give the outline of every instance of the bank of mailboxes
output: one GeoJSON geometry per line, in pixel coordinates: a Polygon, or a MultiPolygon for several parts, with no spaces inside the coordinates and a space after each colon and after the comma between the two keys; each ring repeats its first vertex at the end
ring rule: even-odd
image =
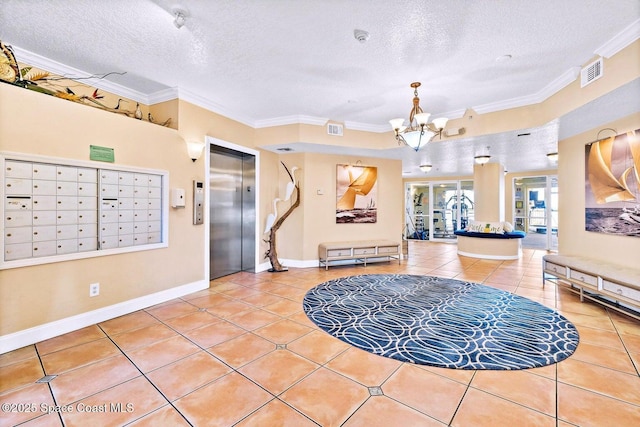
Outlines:
{"type": "Polygon", "coordinates": [[[4,261],[155,243],[161,242],[162,206],[162,175],[19,161],[5,160],[4,261]]]}

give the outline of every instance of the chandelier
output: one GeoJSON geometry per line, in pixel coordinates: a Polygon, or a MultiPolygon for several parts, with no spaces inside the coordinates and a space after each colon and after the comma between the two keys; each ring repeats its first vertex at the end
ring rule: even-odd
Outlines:
{"type": "Polygon", "coordinates": [[[437,118],[428,124],[430,113],[424,113],[419,104],[419,100],[417,88],[422,84],[419,82],[414,82],[410,85],[414,90],[413,107],[409,116],[409,125],[404,127],[404,119],[400,118],[389,121],[394,131],[397,142],[402,143],[412,148],[417,151],[425,144],[432,140],[435,135],[441,136],[448,119],[446,118],[437,118]]]}

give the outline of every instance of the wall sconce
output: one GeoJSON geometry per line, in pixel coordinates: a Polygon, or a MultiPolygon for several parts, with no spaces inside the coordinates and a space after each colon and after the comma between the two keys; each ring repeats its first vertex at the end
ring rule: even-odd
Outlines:
{"type": "Polygon", "coordinates": [[[547,153],[547,158],[552,162],[557,162],[558,160],[558,154],[557,152],[547,153]]]}
{"type": "Polygon", "coordinates": [[[479,155],[474,157],[474,160],[476,164],[484,165],[484,164],[488,163],[491,158],[491,156],[489,155],[479,155]]]}
{"type": "Polygon", "coordinates": [[[187,149],[189,156],[192,160],[194,162],[200,158],[202,154],[205,143],[200,141],[194,140],[186,140],[187,149]]]}
{"type": "Polygon", "coordinates": [[[420,165],[419,167],[422,172],[427,173],[431,171],[432,167],[432,165],[430,164],[423,164],[425,165],[420,165]]]}

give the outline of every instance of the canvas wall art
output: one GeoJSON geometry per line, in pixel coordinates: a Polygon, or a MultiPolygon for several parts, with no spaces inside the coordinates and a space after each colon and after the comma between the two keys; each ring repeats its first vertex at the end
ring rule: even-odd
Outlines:
{"type": "Polygon", "coordinates": [[[375,223],[377,220],[377,167],[338,164],[336,174],[336,192],[337,196],[336,213],[336,223],[375,223]]]}
{"type": "Polygon", "coordinates": [[[640,237],[640,129],[602,139],[586,145],[585,150],[585,231],[640,237]]]}

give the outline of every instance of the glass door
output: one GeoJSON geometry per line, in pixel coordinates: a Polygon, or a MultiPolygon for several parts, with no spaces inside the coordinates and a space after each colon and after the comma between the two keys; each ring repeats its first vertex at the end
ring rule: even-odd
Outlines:
{"type": "Polygon", "coordinates": [[[430,185],[427,183],[409,183],[406,185],[405,214],[405,232],[404,230],[405,239],[429,240],[429,201],[430,185]]]}
{"type": "Polygon", "coordinates": [[[473,180],[466,181],[419,183],[407,183],[405,189],[405,228],[404,233],[405,239],[430,240],[456,240],[455,230],[465,228],[474,217],[474,201],[473,180]]]}
{"type": "Polygon", "coordinates": [[[514,178],[514,193],[513,208],[514,228],[528,233],[523,241],[523,247],[538,249],[557,249],[558,219],[558,193],[557,176],[542,176],[538,177],[514,178]]]}

